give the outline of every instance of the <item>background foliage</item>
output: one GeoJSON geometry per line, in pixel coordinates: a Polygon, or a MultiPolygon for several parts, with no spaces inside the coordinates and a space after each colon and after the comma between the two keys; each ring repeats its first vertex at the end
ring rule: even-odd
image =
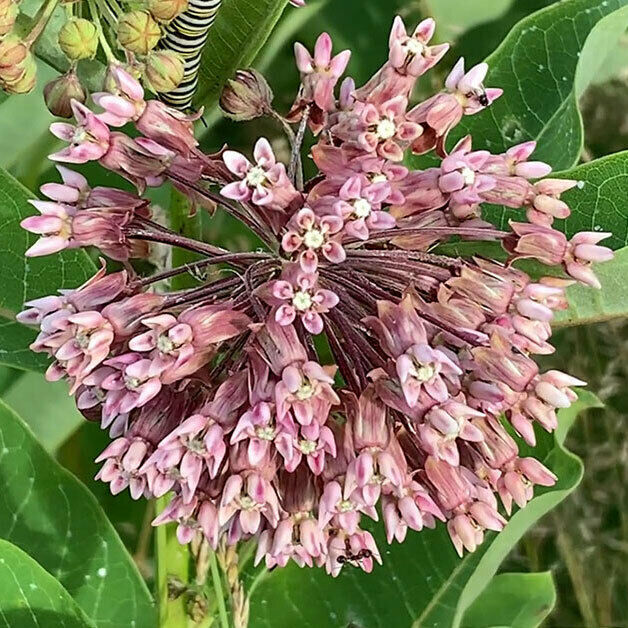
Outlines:
{"type": "MultiPolygon", "coordinates": [[[[539,156],[582,183],[566,197],[574,212],[563,228],[568,233],[579,229],[612,230],[616,259],[598,271],[605,289],[598,296],[577,288],[571,290],[572,307],[560,320],[556,355],[546,359],[546,366],[564,369],[586,380],[607,407],[602,411],[594,395],[584,393],[575,407],[561,415],[561,429],[556,438],[540,434],[538,455],[558,473],[561,482],[514,516],[506,530],[460,562],[442,529],[411,535],[407,544],[384,549],[385,565],[369,576],[346,569],[335,583],[323,575],[294,567],[269,573],[254,569],[242,558],[246,586],[252,591],[251,626],[461,626],[465,628],[553,626],[628,626],[626,554],[628,550],[628,433],[626,388],[628,348],[628,327],[621,319],[627,310],[628,224],[625,201],[628,195],[627,110],[628,0],[423,0],[309,0],[307,9],[283,11],[288,0],[227,0],[204,55],[198,103],[206,105],[203,148],[213,152],[225,141],[244,152],[259,135],[269,136],[279,157],[288,153],[287,143],[270,121],[236,125],[218,116],[215,106],[220,84],[236,68],[252,62],[269,77],[279,110],[289,107],[298,82],[290,45],[296,38],[310,47],[321,30],[330,32],[337,48],[352,48],[351,72],[359,84],[384,61],[386,30],[397,12],[411,23],[428,14],[438,19],[437,39],[454,43],[441,69],[422,80],[421,94],[439,89],[448,66],[463,54],[470,65],[490,55],[491,71],[486,84],[504,87],[507,95],[485,114],[467,119],[457,135],[472,131],[493,152],[525,139],[539,140],[539,156]],[[584,461],[584,481],[581,462],[566,450],[575,451],[584,461]],[[571,492],[562,505],[545,515],[571,492]]],[[[126,493],[114,498],[95,480],[94,458],[104,447],[105,436],[77,413],[63,386],[43,383],[44,362],[25,349],[32,334],[12,320],[25,299],[50,292],[56,285],[75,286],[94,272],[94,261],[80,251],[26,262],[20,254],[31,242],[16,223],[32,209],[25,203],[41,183],[55,176],[45,158],[57,145],[46,129],[51,119],[41,99],[41,86],[61,68],[49,40],[41,51],[40,85],[30,96],[9,98],[0,104],[0,210],[3,238],[0,253],[3,277],[0,307],[0,390],[5,403],[0,406],[0,538],[0,609],[12,609],[3,619],[8,626],[155,626],[155,608],[144,581],[164,594],[165,569],[154,561],[150,525],[153,506],[131,501],[126,493]]],[[[246,235],[219,213],[194,225],[207,238],[232,248],[244,248],[246,235]]],[[[183,626],[186,600],[168,605],[160,625],[183,626]]],[[[171,551],[169,568],[187,576],[187,558],[171,551]]],[[[490,217],[499,224],[508,214],[498,207],[490,209],[490,217]]],[[[110,175],[94,169],[89,178],[104,184],[110,175]]],[[[171,193],[164,189],[154,198],[167,208],[171,193]]],[[[211,611],[219,603],[214,593],[208,599],[211,611]]]]}

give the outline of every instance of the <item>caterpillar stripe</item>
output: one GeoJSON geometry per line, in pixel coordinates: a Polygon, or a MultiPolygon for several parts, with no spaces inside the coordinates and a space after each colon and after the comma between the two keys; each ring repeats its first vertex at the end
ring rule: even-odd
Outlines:
{"type": "Polygon", "coordinates": [[[175,90],[160,95],[160,99],[165,103],[180,110],[185,110],[191,107],[193,97],[198,85],[198,72],[200,64],[202,49],[206,42],[210,28],[214,21],[221,4],[222,0],[189,0],[188,7],[185,12],[178,16],[165,27],[165,34],[160,43],[161,48],[174,51],[180,54],[184,61],[184,72],[183,79],[175,90]]]}

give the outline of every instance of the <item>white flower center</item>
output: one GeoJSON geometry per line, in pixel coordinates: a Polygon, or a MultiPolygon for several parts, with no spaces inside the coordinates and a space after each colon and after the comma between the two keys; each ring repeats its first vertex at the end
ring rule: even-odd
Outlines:
{"type": "Polygon", "coordinates": [[[324,235],[320,230],[316,229],[310,229],[305,233],[304,238],[304,242],[306,247],[310,249],[316,249],[320,248],[323,244],[325,240],[324,235]]]}
{"type": "Polygon", "coordinates": [[[142,381],[140,378],[127,376],[125,374],[124,378],[125,384],[128,389],[133,390],[137,389],[142,383],[142,381]]]}
{"type": "Polygon", "coordinates": [[[425,47],[421,42],[414,38],[410,38],[406,43],[402,45],[403,49],[409,54],[418,55],[424,51],[425,47]]]}
{"type": "Polygon", "coordinates": [[[371,204],[365,199],[361,198],[353,201],[353,207],[354,209],[353,214],[358,218],[366,218],[370,215],[371,211],[371,204]]]}
{"type": "Polygon", "coordinates": [[[162,353],[169,354],[174,350],[175,346],[173,342],[167,334],[159,334],[157,341],[157,346],[158,350],[162,353]]]}
{"type": "Polygon", "coordinates": [[[292,299],[292,303],[295,308],[300,311],[305,311],[311,308],[312,304],[312,299],[309,293],[302,291],[297,291],[292,299]]]}
{"type": "Polygon", "coordinates": [[[200,454],[204,453],[206,450],[203,440],[196,438],[189,438],[185,444],[187,448],[191,451],[195,453],[200,454]]]}
{"type": "Polygon", "coordinates": [[[313,453],[316,449],[316,442],[314,441],[304,439],[299,441],[299,448],[303,454],[307,455],[313,453]]]}
{"type": "Polygon", "coordinates": [[[396,127],[393,121],[389,119],[383,119],[378,123],[377,127],[376,132],[379,138],[385,140],[394,137],[396,131],[396,127]]]}
{"type": "Polygon", "coordinates": [[[76,333],[75,339],[79,347],[85,351],[88,347],[91,333],[89,331],[81,330],[76,333]]]}
{"type": "Polygon", "coordinates": [[[476,174],[471,168],[467,167],[462,167],[461,172],[465,185],[472,185],[475,181],[476,174]]]}
{"type": "Polygon", "coordinates": [[[338,505],[338,510],[343,513],[352,511],[355,507],[352,501],[348,500],[342,500],[338,505]]]}
{"type": "Polygon", "coordinates": [[[295,395],[299,400],[303,401],[307,400],[312,397],[315,391],[314,387],[309,381],[305,380],[296,392],[295,395]]]}
{"type": "Polygon", "coordinates": [[[436,373],[436,367],[432,364],[423,364],[414,362],[415,363],[411,371],[412,376],[416,379],[422,382],[429,381],[436,373]]]}
{"type": "Polygon", "coordinates": [[[81,126],[77,126],[73,134],[72,140],[71,144],[80,144],[89,139],[90,137],[85,128],[81,126]]]}
{"type": "Polygon", "coordinates": [[[255,501],[249,496],[248,495],[244,495],[240,497],[239,501],[240,503],[240,507],[244,510],[249,510],[253,509],[257,505],[255,501]]]}
{"type": "Polygon", "coordinates": [[[263,440],[272,441],[276,434],[276,430],[271,426],[258,426],[255,430],[256,435],[259,439],[263,440]]]}
{"type": "Polygon", "coordinates": [[[250,169],[246,176],[246,181],[250,187],[255,187],[261,185],[265,182],[267,178],[264,170],[260,166],[255,166],[250,169]]]}
{"type": "Polygon", "coordinates": [[[378,183],[387,182],[388,180],[386,176],[386,175],[379,173],[381,174],[375,174],[370,177],[371,182],[374,183],[378,183]]]}

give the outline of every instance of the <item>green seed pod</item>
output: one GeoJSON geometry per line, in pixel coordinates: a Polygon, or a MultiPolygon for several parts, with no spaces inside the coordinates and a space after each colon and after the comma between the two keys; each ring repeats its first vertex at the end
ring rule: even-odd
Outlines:
{"type": "Polygon", "coordinates": [[[161,33],[159,25],[148,12],[136,10],[127,13],[121,16],[118,22],[117,32],[119,44],[128,51],[141,55],[146,55],[155,47],[161,37],[161,33]]]}
{"type": "Polygon", "coordinates": [[[175,52],[165,50],[153,51],[147,56],[145,65],[144,78],[149,88],[156,93],[168,92],[173,90],[179,85],[183,78],[184,70],[184,62],[181,56],[175,52]]]}
{"type": "Polygon", "coordinates": [[[0,0],[0,38],[1,38],[8,34],[12,29],[15,23],[18,13],[19,13],[18,4],[15,0],[0,0]]]}
{"type": "Polygon", "coordinates": [[[155,20],[164,23],[168,23],[187,9],[188,5],[188,0],[147,0],[147,6],[148,10],[155,20]]]}
{"type": "Polygon", "coordinates": [[[220,105],[223,111],[231,118],[240,121],[253,119],[267,114],[270,109],[273,96],[272,91],[265,79],[260,73],[252,69],[237,70],[235,78],[228,80],[220,98],[220,105]]]}
{"type": "Polygon", "coordinates": [[[58,40],[60,48],[68,58],[73,61],[94,57],[98,47],[98,35],[97,30],[94,24],[86,19],[78,18],[72,18],[63,25],[59,32],[58,40]]]}
{"type": "Polygon", "coordinates": [[[73,99],[85,104],[87,97],[87,93],[81,84],[74,70],[70,70],[69,72],[47,83],[43,89],[46,106],[53,115],[64,118],[71,118],[73,114],[70,103],[73,99]]]}

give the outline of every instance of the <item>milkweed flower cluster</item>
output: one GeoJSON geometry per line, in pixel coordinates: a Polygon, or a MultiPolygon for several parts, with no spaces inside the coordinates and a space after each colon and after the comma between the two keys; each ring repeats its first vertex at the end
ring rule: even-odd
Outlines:
{"type": "Polygon", "coordinates": [[[267,139],[257,141],[251,158],[229,149],[206,156],[194,140],[191,119],[155,101],[146,102],[140,85],[122,69],[115,70],[113,92],[97,96],[98,111],[74,103],[76,125],[54,125],[52,131],[70,144],[51,158],[64,163],[95,161],[133,182],[139,191],[169,180],[201,208],[220,204],[256,233],[268,249],[237,253],[178,235],[151,219],[149,204],[137,195],[110,188],[91,188],[85,178],[61,166],[62,181],[41,187],[48,201],[32,201],[40,216],[24,219],[23,227],[42,237],[27,253],[38,256],[73,247],[95,246],[127,268],[110,274],[104,267],[82,287],[29,302],[19,319],[40,329],[32,348],[53,358],[47,378],[67,380],[83,414],[110,431],[112,442],[96,461],[103,463],[97,476],[117,493],[128,488],[134,498],[173,496],[153,523],[176,522],[181,544],[202,534],[212,546],[255,538],[258,560],[271,567],[289,563],[323,567],[334,577],[347,563],[369,572],[382,556],[364,522],[382,518],[388,542],[403,542],[408,532],[444,522],[457,552],[474,551],[488,530],[501,530],[514,504],[523,508],[532,497],[534,485],[551,486],[557,477],[538,460],[521,455],[509,426],[530,445],[535,445],[535,425],[551,432],[557,425],[556,411],[574,402],[572,387],[585,383],[557,370],[541,373],[533,357],[549,353],[553,312],[566,308],[565,287],[575,281],[599,288],[591,264],[609,259],[612,253],[598,243],[609,234],[584,232],[569,239],[552,224],[570,213],[561,195],[577,182],[550,178],[548,165],[531,159],[535,142],[525,142],[500,155],[475,149],[467,136],[446,152],[446,135],[464,116],[478,114],[502,93],[484,86],[485,63],[466,70],[462,60],[455,65],[442,92],[413,107],[408,106],[415,81],[440,60],[448,46],[429,44],[436,25],[427,18],[409,36],[400,17],[392,25],[387,63],[361,88],[348,78],[336,87],[349,62],[349,51],[333,55],[330,36],[321,34],[313,54],[297,44],[296,56],[303,83],[289,116],[304,131],[307,124],[318,139],[310,151],[319,173],[302,186],[296,173],[298,142],[288,167],[278,162],[267,139]],[[146,279],[137,276],[128,260],[145,255],[150,241],[184,247],[206,256],[195,268],[230,266],[234,273],[215,272],[192,289],[160,293],[154,285],[190,267],[162,271],[146,279]],[[478,256],[464,260],[430,252],[433,245],[454,238],[501,242],[509,257],[506,263],[478,256]],[[563,277],[532,278],[511,264],[525,257],[564,269],[563,277]],[[484,202],[513,208],[509,230],[501,231],[481,219],[484,202]],[[424,170],[408,168],[402,160],[409,152],[435,151],[440,165],[424,170]],[[324,334],[333,359],[326,359],[314,336],[324,334]],[[118,129],[131,121],[140,135],[132,139],[118,129]]]}

